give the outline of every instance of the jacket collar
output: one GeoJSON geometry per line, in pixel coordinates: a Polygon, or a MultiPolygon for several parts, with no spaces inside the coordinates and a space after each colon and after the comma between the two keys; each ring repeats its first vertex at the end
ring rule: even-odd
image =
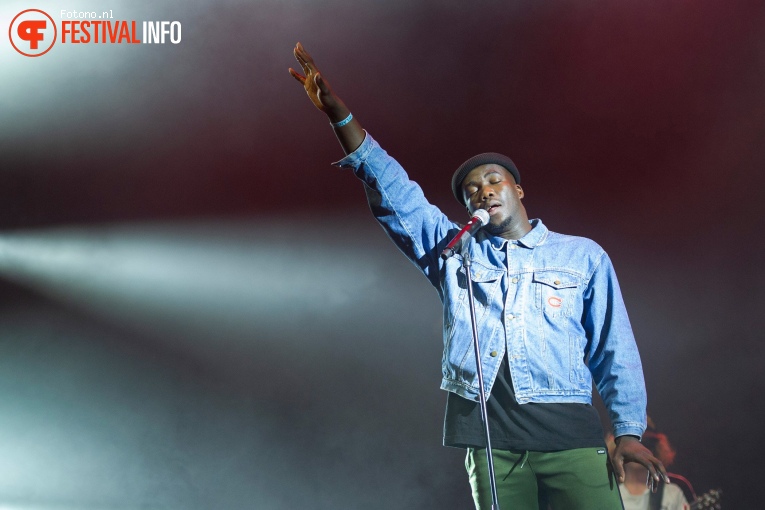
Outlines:
{"type": "Polygon", "coordinates": [[[540,219],[532,219],[530,222],[532,229],[521,238],[516,241],[510,241],[501,237],[491,236],[487,236],[493,248],[504,251],[506,243],[512,242],[524,247],[532,249],[545,241],[549,233],[549,231],[540,219]]]}

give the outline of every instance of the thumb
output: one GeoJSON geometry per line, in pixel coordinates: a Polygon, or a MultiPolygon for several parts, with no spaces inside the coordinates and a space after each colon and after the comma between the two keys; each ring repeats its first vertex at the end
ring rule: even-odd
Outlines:
{"type": "Polygon", "coordinates": [[[314,78],[314,81],[317,86],[322,93],[326,94],[330,93],[328,87],[321,74],[322,73],[317,73],[314,78]]]}
{"type": "Polygon", "coordinates": [[[624,473],[623,458],[620,456],[616,456],[612,461],[612,465],[618,481],[620,482],[624,482],[625,475],[624,473]]]}

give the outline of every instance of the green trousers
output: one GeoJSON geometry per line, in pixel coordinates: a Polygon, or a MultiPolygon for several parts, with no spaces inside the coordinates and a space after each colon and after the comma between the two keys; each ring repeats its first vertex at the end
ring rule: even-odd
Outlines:
{"type": "MultiPolygon", "coordinates": [[[[622,510],[623,506],[616,479],[611,470],[605,447],[599,448],[585,448],[552,452],[516,451],[492,449],[499,506],[501,510],[622,510]]],[[[466,467],[477,510],[491,510],[492,498],[485,449],[467,448],[466,467]]]]}

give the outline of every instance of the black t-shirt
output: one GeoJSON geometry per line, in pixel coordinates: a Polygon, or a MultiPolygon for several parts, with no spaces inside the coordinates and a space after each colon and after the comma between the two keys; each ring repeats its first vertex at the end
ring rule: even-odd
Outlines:
{"type": "MultiPolygon", "coordinates": [[[[591,405],[576,403],[529,403],[521,405],[516,402],[508,363],[504,359],[487,404],[492,448],[511,450],[554,451],[579,448],[604,446],[603,431],[598,413],[591,405]]],[[[469,447],[482,448],[486,445],[484,435],[479,402],[469,400],[448,391],[444,433],[444,445],[464,448],[469,447]]]]}

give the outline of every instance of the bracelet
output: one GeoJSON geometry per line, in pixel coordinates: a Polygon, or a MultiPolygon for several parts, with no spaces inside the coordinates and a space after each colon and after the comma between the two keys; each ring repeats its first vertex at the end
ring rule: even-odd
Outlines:
{"type": "Polygon", "coordinates": [[[338,122],[334,123],[330,122],[331,126],[334,128],[339,128],[344,126],[351,122],[353,118],[353,117],[352,113],[348,113],[350,114],[344,119],[338,122]]]}

